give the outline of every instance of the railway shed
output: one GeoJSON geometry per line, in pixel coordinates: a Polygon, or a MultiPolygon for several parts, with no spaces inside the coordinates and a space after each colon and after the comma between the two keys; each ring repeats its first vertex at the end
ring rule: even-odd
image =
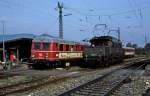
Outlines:
{"type": "Polygon", "coordinates": [[[35,35],[29,34],[15,34],[13,35],[3,35],[5,36],[0,35],[0,60],[3,61],[3,41],[4,39],[5,49],[5,54],[6,60],[10,60],[11,57],[10,56],[12,53],[16,58],[16,62],[18,63],[21,59],[28,58],[29,58],[31,53],[30,54],[32,40],[34,36],[35,35]]]}

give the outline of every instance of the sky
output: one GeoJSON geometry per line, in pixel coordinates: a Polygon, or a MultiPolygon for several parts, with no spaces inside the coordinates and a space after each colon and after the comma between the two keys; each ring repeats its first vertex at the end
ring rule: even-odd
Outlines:
{"type": "MultiPolygon", "coordinates": [[[[93,37],[94,36],[107,35],[108,31],[113,29],[115,30],[119,27],[120,27],[121,39],[123,43],[124,44],[129,42],[138,44],[138,46],[144,46],[145,42],[145,37],[147,38],[146,42],[150,42],[150,18],[150,0],[59,0],[59,2],[63,4],[63,10],[64,39],[78,41],[80,41],[84,39],[93,37]],[[64,16],[64,15],[68,14],[72,14],[68,16],[64,16]],[[104,25],[108,25],[105,29],[104,25]]],[[[49,34],[53,36],[59,36],[59,31],[58,26],[59,22],[58,14],[58,10],[57,6],[58,0],[0,0],[0,21],[5,21],[5,34],[19,34],[24,33],[35,34],[39,35],[45,33],[49,34]]],[[[116,32],[112,31],[109,35],[116,36],[117,36],[116,32]]],[[[0,34],[2,34],[2,24],[0,24],[0,34]]]]}

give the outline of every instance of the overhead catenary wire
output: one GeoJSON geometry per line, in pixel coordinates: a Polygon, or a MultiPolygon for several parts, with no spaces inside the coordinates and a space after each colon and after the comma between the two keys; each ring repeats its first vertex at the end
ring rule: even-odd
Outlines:
{"type": "MultiPolygon", "coordinates": [[[[78,14],[82,16],[85,16],[86,20],[87,23],[87,16],[89,18],[90,17],[94,16],[92,17],[98,17],[99,22],[100,20],[100,18],[103,17],[107,17],[109,19],[110,23],[111,26],[112,24],[112,17],[115,16],[119,15],[123,15],[131,13],[135,14],[135,12],[140,12],[140,14],[139,14],[142,19],[143,17],[142,10],[143,10],[150,7],[149,2],[144,4],[149,4],[142,7],[136,8],[135,8],[128,10],[120,12],[116,12],[111,14],[91,14],[80,11],[75,8],[70,7],[66,6],[68,7],[64,7],[69,10],[73,10],[72,11],[77,13],[78,14]]],[[[141,20],[137,19],[137,16],[136,18],[140,25],[142,25],[141,20]]],[[[90,21],[88,18],[88,22],[90,21]]]]}
{"type": "MultiPolygon", "coordinates": [[[[143,41],[145,45],[147,42],[147,36],[149,35],[146,35],[146,32],[144,32],[143,25],[143,16],[141,8],[139,11],[139,19],[137,13],[135,11],[135,15],[138,20],[140,25],[140,29],[141,31],[145,33],[143,37],[145,39],[143,41]]],[[[135,6],[138,7],[136,4],[136,1],[134,0],[132,0],[135,6]]]]}
{"type": "MultiPolygon", "coordinates": [[[[137,11],[135,9],[137,8],[133,7],[136,6],[136,2],[133,0],[132,1],[133,1],[134,5],[132,3],[131,0],[128,0],[128,2],[131,7],[134,11],[133,12],[135,16],[135,17],[139,23],[142,28],[142,20],[140,20],[137,14],[137,11]]],[[[139,10],[138,11],[141,11],[143,9],[139,8],[138,7],[139,10]]]]}
{"type": "Polygon", "coordinates": [[[85,13],[75,9],[76,8],[66,7],[66,9],[71,10],[81,15],[88,16],[107,16],[108,17],[109,16],[122,15],[129,13],[134,13],[132,12],[143,10],[150,7],[150,5],[149,5],[135,9],[128,10],[126,11],[118,12],[110,14],[91,14],[85,13]]]}
{"type": "MultiPolygon", "coordinates": [[[[83,16],[87,17],[85,18],[90,17],[98,17],[98,18],[100,22],[100,18],[103,17],[107,17],[109,19],[110,23],[111,26],[112,24],[112,16],[123,15],[127,14],[132,13],[135,15],[135,11],[136,13],[137,11],[142,13],[140,13],[141,18],[143,18],[142,10],[143,10],[150,7],[150,5],[147,5],[147,6],[136,8],[131,9],[126,11],[118,12],[110,14],[91,14],[85,13],[81,11],[74,9],[76,8],[66,7],[66,9],[71,10],[74,12],[75,12],[80,15],[83,16]]],[[[136,18],[140,25],[141,27],[142,24],[141,19],[140,21],[136,15],[136,18]]]]}

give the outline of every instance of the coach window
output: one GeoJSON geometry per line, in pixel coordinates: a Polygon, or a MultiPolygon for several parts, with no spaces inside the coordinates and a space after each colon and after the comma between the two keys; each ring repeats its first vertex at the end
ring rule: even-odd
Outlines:
{"type": "Polygon", "coordinates": [[[69,51],[69,45],[66,45],[66,51],[69,51]]]}
{"type": "Polygon", "coordinates": [[[56,50],[58,50],[58,47],[59,49],[57,42],[56,44],[56,50]]]}
{"type": "Polygon", "coordinates": [[[76,51],[78,51],[78,45],[76,45],[76,51]]]}
{"type": "Polygon", "coordinates": [[[63,44],[60,44],[59,47],[59,51],[63,51],[63,44]]]}
{"type": "Polygon", "coordinates": [[[81,51],[81,46],[79,46],[79,51],[81,51]]]}
{"type": "Polygon", "coordinates": [[[83,46],[81,46],[81,51],[83,51],[83,46]]]}
{"type": "Polygon", "coordinates": [[[43,43],[43,50],[48,50],[49,47],[49,43],[43,43]]]}
{"type": "Polygon", "coordinates": [[[76,51],[78,51],[78,45],[74,45],[76,46],[76,51]]]}
{"type": "Polygon", "coordinates": [[[73,45],[73,50],[76,51],[76,47],[77,46],[73,45]]]}
{"type": "Polygon", "coordinates": [[[34,44],[34,48],[35,50],[40,49],[41,45],[41,43],[39,42],[35,42],[34,44]]]}
{"type": "Polygon", "coordinates": [[[74,51],[73,46],[72,44],[70,47],[70,51],[74,51]]]}

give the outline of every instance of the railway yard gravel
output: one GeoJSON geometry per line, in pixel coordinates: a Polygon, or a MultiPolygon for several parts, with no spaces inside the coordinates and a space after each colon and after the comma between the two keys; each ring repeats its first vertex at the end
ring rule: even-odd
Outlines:
{"type": "MultiPolygon", "coordinates": [[[[54,84],[52,84],[50,85],[37,90],[30,92],[29,91],[21,94],[22,96],[56,96],[64,92],[80,85],[84,83],[92,80],[102,75],[102,72],[101,72],[97,70],[98,71],[93,72],[89,74],[90,73],[83,75],[85,76],[75,77],[76,78],[72,77],[71,79],[66,79],[68,80],[58,82],[54,84]]],[[[150,89],[150,77],[146,76],[135,76],[140,73],[140,70],[138,73],[131,77],[131,82],[128,82],[124,84],[111,95],[112,96],[140,96],[145,93],[145,92],[149,87],[150,89]]],[[[20,94],[16,95],[17,94],[13,95],[10,96],[19,96],[20,94]]],[[[142,71],[141,71],[142,74],[144,72],[142,71]]]]}
{"type": "Polygon", "coordinates": [[[7,96],[56,96],[66,91],[78,86],[94,79],[101,76],[107,72],[109,72],[113,70],[114,69],[121,67],[121,65],[116,65],[118,66],[113,66],[109,68],[104,68],[99,70],[99,69],[96,70],[92,69],[95,71],[86,72],[88,71],[84,72],[84,71],[80,73],[81,72],[75,71],[77,72],[67,73],[70,74],[70,78],[68,79],[61,80],[56,82],[52,84],[50,84],[46,86],[42,86],[39,88],[33,90],[27,91],[23,93],[13,94],[7,96]]]}
{"type": "Polygon", "coordinates": [[[142,70],[137,71],[132,77],[131,75],[130,79],[131,81],[125,83],[114,92],[110,95],[113,96],[145,96],[142,94],[145,94],[146,90],[150,88],[150,75],[148,76],[149,75],[145,76],[144,73],[146,71],[142,70]]]}
{"type": "Polygon", "coordinates": [[[144,94],[149,87],[150,89],[150,77],[145,76],[139,77],[141,78],[134,76],[136,77],[133,77],[131,78],[132,82],[124,84],[122,85],[124,86],[122,86],[114,92],[113,92],[111,96],[142,96],[142,94],[144,94]]]}
{"type": "Polygon", "coordinates": [[[25,82],[34,80],[40,78],[37,76],[12,76],[10,77],[6,77],[2,79],[0,79],[0,87],[2,87],[15,84],[25,82]]]}
{"type": "MultiPolygon", "coordinates": [[[[16,93],[8,95],[6,96],[56,96],[62,93],[78,86],[94,79],[101,76],[106,73],[118,68],[122,66],[123,65],[116,65],[106,68],[94,69],[90,69],[90,70],[85,68],[85,69],[80,68],[76,67],[74,67],[67,71],[68,70],[61,69],[57,69],[42,71],[38,71],[30,70],[26,73],[23,71],[19,71],[23,73],[24,74],[19,77],[19,76],[12,77],[8,77],[11,78],[9,80],[13,79],[12,80],[13,84],[15,81],[15,83],[21,81],[31,80],[37,76],[45,76],[45,74],[50,77],[53,76],[55,77],[63,75],[70,76],[66,79],[64,79],[56,81],[57,82],[46,84],[48,85],[40,86],[39,88],[35,88],[35,89],[19,93],[16,93]],[[61,75],[59,74],[62,73],[61,75]],[[33,75],[32,73],[33,71],[33,75]]],[[[121,93],[113,92],[118,95],[113,95],[115,96],[131,96],[128,94],[134,94],[128,92],[131,91],[131,90],[133,86],[131,83],[126,83],[121,87],[117,90],[125,90],[120,92],[124,93],[123,92],[128,95],[119,95],[121,93]]],[[[16,74],[15,71],[14,73],[16,74]]]]}

